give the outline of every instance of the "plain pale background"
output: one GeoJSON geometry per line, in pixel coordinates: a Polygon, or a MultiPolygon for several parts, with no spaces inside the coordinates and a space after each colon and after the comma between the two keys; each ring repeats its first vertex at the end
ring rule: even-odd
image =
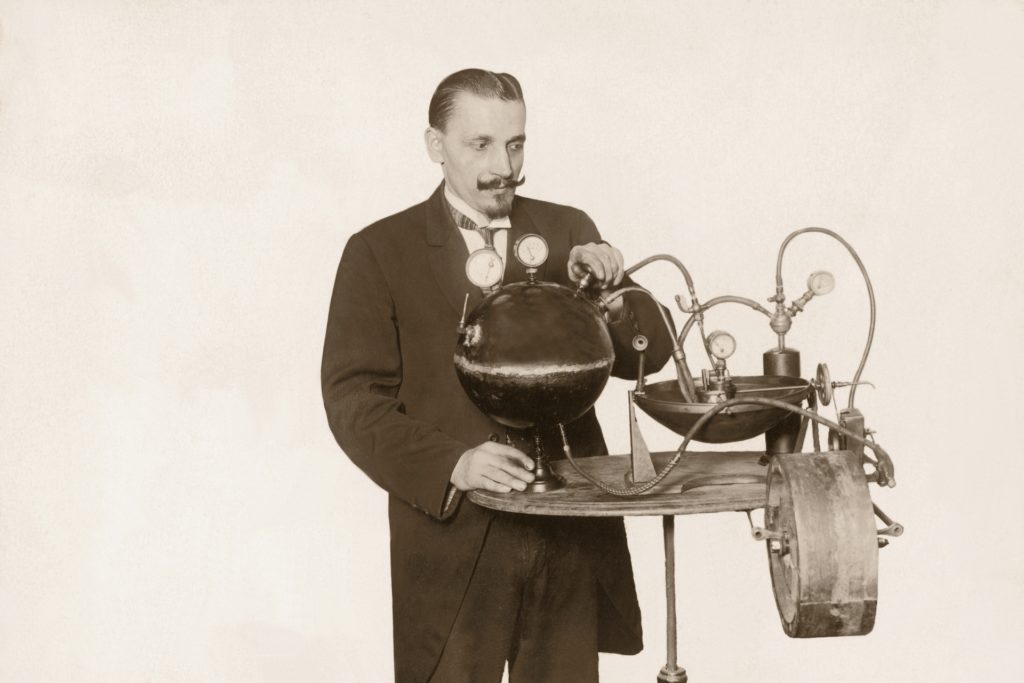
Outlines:
{"type": "MultiPolygon", "coordinates": [[[[1022,242],[1024,219],[1024,5],[1020,2],[803,2],[627,3],[461,2],[3,2],[0,42],[0,681],[386,681],[392,676],[386,497],[338,451],[323,417],[318,376],[326,311],[338,257],[351,232],[427,197],[441,177],[422,147],[427,101],[440,77],[469,65],[513,72],[524,84],[529,112],[525,195],[583,207],[631,262],[666,251],[688,263],[702,299],[728,293],[763,299],[772,294],[776,248],[789,231],[813,224],[838,230],[861,252],[878,295],[878,330],[857,403],[896,462],[899,487],[873,495],[908,531],[882,552],[878,625],[868,638],[788,640],[778,623],[764,551],[739,513],[679,518],[680,661],[694,681],[1020,681],[1024,586],[1020,441],[1022,242]]],[[[787,294],[797,297],[810,270],[832,269],[838,289],[797,318],[789,341],[802,351],[805,375],[827,360],[836,379],[850,379],[862,349],[868,313],[863,283],[843,250],[821,237],[802,237],[786,253],[787,294]]],[[[628,521],[648,648],[638,657],[602,657],[604,681],[651,680],[664,661],[663,557],[658,519],[628,521]]],[[[756,373],[773,338],[762,319],[739,307],[724,307],[708,317],[740,338],[733,372],[756,373]]],[[[613,381],[597,406],[613,452],[627,449],[625,382],[613,381]]],[[[640,279],[666,301],[684,288],[672,269],[653,267],[640,279]]],[[[644,420],[651,446],[674,448],[678,438],[644,420]]]]}

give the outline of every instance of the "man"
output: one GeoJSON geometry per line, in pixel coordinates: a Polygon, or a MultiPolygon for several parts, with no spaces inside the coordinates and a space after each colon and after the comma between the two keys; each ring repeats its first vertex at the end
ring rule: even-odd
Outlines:
{"type": "MultiPolygon", "coordinates": [[[[374,481],[389,492],[395,667],[397,681],[499,682],[507,660],[512,681],[597,681],[597,650],[633,654],[642,648],[639,613],[621,519],[582,520],[511,515],[480,508],[461,496],[468,490],[522,491],[533,478],[529,435],[507,430],[479,411],[463,392],[453,368],[456,331],[466,294],[472,305],[484,295],[466,279],[465,266],[468,253],[489,243],[504,260],[504,283],[526,280],[526,272],[509,253],[517,237],[534,232],[546,238],[551,252],[541,278],[573,287],[588,272],[596,288],[611,289],[623,282],[622,253],[602,241],[591,219],[577,209],[515,196],[524,159],[525,107],[519,83],[513,76],[470,68],[443,79],[431,100],[425,142],[430,159],[440,164],[445,181],[425,202],[371,225],[350,238],[341,260],[331,302],[322,367],[322,387],[329,423],[342,449],[374,481]]],[[[647,369],[654,371],[667,360],[670,345],[657,307],[644,297],[628,295],[609,312],[616,355],[614,375],[635,377],[637,361],[630,342],[640,328],[651,338],[647,369]]],[[[593,410],[565,428],[576,455],[607,453],[593,410]]],[[[562,452],[557,432],[544,435],[544,451],[557,458],[562,452]]]]}

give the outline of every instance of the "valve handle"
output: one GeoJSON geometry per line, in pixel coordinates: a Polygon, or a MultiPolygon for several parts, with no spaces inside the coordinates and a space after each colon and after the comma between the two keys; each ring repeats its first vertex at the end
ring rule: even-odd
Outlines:
{"type": "Polygon", "coordinates": [[[824,406],[829,405],[834,395],[834,389],[839,388],[843,388],[858,385],[867,385],[873,388],[876,388],[874,384],[868,381],[849,382],[847,381],[832,381],[828,367],[825,363],[819,363],[816,372],[815,379],[811,381],[811,385],[815,390],[820,403],[824,406]]]}
{"type": "Polygon", "coordinates": [[[825,363],[818,363],[816,371],[815,380],[812,381],[812,385],[816,391],[819,402],[824,406],[828,406],[831,402],[835,385],[831,380],[830,373],[828,367],[825,363]]]}

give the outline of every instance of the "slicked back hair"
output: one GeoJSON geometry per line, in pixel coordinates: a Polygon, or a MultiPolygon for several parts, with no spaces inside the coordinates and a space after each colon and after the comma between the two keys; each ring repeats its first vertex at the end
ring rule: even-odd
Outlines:
{"type": "Polygon", "coordinates": [[[436,89],[431,99],[428,114],[429,125],[437,130],[444,131],[447,123],[454,109],[456,97],[462,91],[482,97],[496,98],[508,101],[523,101],[522,89],[517,79],[510,74],[493,72],[481,69],[471,68],[456,72],[443,79],[436,89]]]}

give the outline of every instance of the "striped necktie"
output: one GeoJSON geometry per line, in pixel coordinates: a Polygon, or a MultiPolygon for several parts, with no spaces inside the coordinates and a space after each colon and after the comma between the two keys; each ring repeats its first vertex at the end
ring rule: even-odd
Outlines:
{"type": "Polygon", "coordinates": [[[486,227],[481,227],[477,225],[475,221],[466,216],[453,206],[448,204],[449,209],[452,216],[457,227],[462,229],[474,231],[478,233],[483,237],[486,248],[494,250],[494,232],[500,228],[486,227]]]}

